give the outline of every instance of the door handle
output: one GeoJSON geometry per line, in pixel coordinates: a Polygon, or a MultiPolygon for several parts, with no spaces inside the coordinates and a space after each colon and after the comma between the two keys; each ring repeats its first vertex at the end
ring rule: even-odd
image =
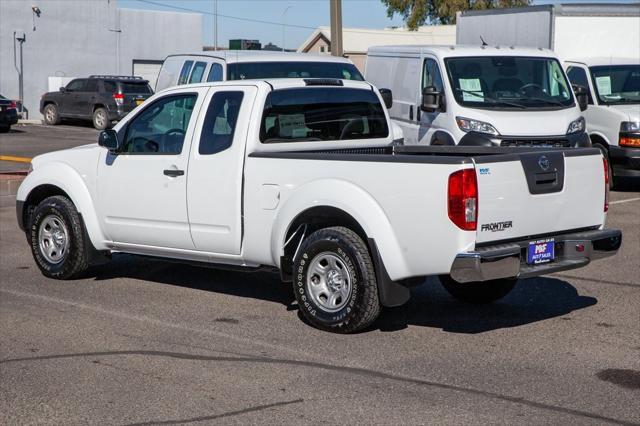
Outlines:
{"type": "Polygon", "coordinates": [[[184,170],[170,169],[164,170],[164,175],[171,177],[176,177],[184,175],[184,170]]]}

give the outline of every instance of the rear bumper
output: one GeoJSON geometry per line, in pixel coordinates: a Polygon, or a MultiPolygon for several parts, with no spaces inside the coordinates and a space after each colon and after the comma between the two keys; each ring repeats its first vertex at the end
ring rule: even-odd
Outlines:
{"type": "Polygon", "coordinates": [[[553,262],[534,265],[526,264],[526,251],[528,247],[529,240],[478,248],[476,251],[458,254],[455,259],[451,268],[450,274],[453,279],[459,282],[474,282],[505,278],[527,278],[586,266],[590,261],[614,255],[618,250],[622,241],[621,231],[613,229],[580,232],[569,234],[545,236],[555,238],[555,252],[556,256],[553,262]],[[583,247],[582,251],[578,251],[579,246],[583,247]]]}
{"type": "Polygon", "coordinates": [[[18,116],[17,111],[16,109],[10,109],[12,110],[7,110],[0,113],[0,125],[4,126],[17,124],[18,120],[18,116]]]}
{"type": "Polygon", "coordinates": [[[636,177],[640,176],[640,148],[621,147],[612,145],[609,148],[609,156],[613,170],[615,176],[627,176],[636,177]]]}

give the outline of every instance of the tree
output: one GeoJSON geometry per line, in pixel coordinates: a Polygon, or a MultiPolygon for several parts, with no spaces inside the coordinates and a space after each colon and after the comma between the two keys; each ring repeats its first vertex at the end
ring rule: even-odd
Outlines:
{"type": "Polygon", "coordinates": [[[381,0],[387,8],[387,14],[390,19],[397,13],[402,16],[407,26],[410,30],[415,30],[420,26],[426,23],[437,24],[455,24],[456,16],[456,11],[477,10],[511,7],[526,6],[530,5],[530,0],[381,0]]]}

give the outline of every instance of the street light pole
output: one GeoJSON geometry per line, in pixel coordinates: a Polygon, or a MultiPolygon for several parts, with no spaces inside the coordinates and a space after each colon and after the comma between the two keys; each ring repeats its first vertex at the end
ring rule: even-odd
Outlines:
{"type": "Polygon", "coordinates": [[[293,6],[290,5],[285,8],[282,14],[283,23],[282,26],[282,52],[286,51],[285,50],[285,34],[286,22],[285,23],[286,16],[285,18],[286,13],[289,9],[293,7],[293,6]]]}
{"type": "Polygon", "coordinates": [[[218,0],[214,0],[214,51],[217,51],[218,45],[218,23],[217,25],[218,20],[217,7],[218,0]]]}

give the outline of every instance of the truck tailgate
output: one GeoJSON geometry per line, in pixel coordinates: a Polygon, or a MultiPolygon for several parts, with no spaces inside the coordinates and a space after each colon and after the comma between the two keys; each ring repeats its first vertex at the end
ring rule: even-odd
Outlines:
{"type": "Polygon", "coordinates": [[[524,239],[553,233],[601,226],[604,221],[605,183],[602,157],[596,149],[574,149],[570,150],[554,150],[495,156],[479,156],[474,158],[478,184],[478,211],[477,244],[516,239],[524,239]]]}

